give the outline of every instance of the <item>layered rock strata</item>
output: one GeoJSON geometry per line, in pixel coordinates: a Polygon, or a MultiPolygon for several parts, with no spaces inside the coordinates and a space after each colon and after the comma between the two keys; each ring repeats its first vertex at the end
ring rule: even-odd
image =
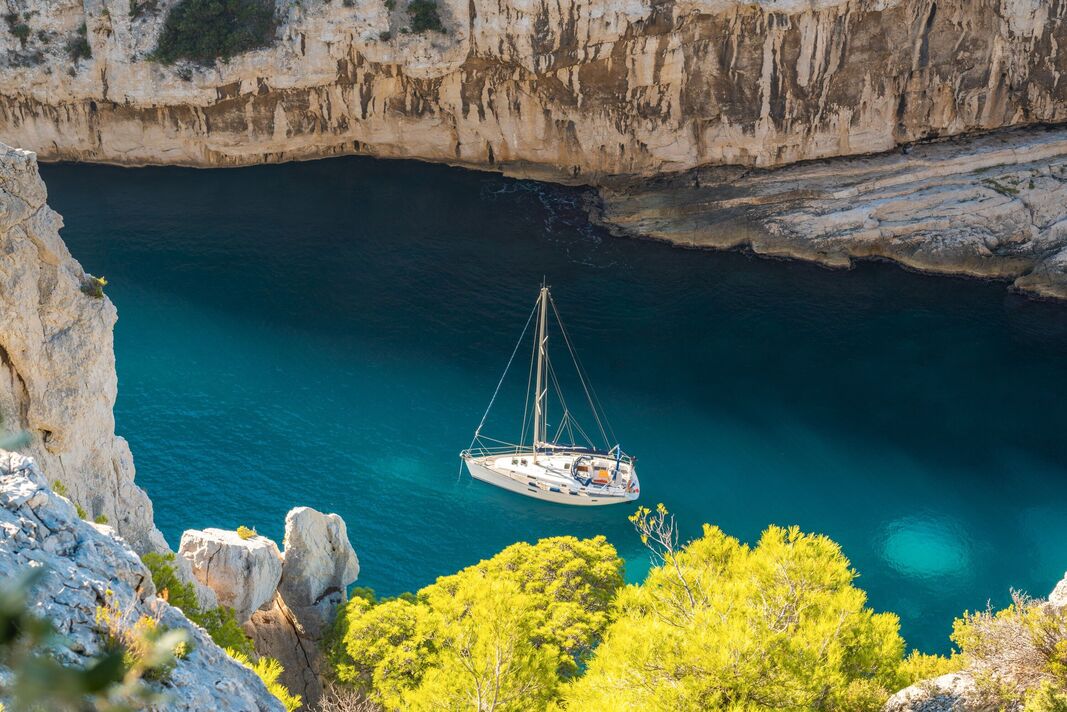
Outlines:
{"type": "Polygon", "coordinates": [[[152,503],[134,481],[134,465],[127,441],[116,435],[113,411],[117,390],[112,331],[117,318],[115,307],[69,252],[59,235],[63,219],[46,204],[47,193],[32,153],[0,145],[0,409],[0,430],[21,431],[30,438],[24,452],[33,456],[53,481],[62,483],[72,500],[78,503],[90,518],[104,517],[139,552],[167,547],[154,525],[152,503]]]}
{"type": "Polygon", "coordinates": [[[437,0],[446,32],[409,33],[408,0],[275,1],[279,22],[274,45],[205,67],[187,63],[165,66],[151,60],[166,14],[178,0],[8,0],[9,32],[0,27],[0,140],[40,152],[41,157],[135,164],[238,165],[356,153],[442,161],[558,180],[595,182],[604,174],[649,175],[710,164],[774,166],[798,161],[882,151],[917,140],[1013,126],[1067,121],[1067,86],[1064,82],[1067,4],[1061,0],[721,0],[437,0]],[[71,55],[83,32],[92,54],[88,58],[71,55]]]}
{"type": "Polygon", "coordinates": [[[812,162],[774,170],[711,167],[651,180],[614,180],[601,189],[594,203],[593,217],[618,234],[649,236],[685,246],[724,248],[747,247],[761,255],[810,259],[832,267],[849,267],[854,259],[885,258],[919,270],[1009,280],[1017,290],[1040,296],[1067,298],[1067,130],[1019,130],[970,139],[938,142],[871,157],[812,162]]]}
{"type": "Polygon", "coordinates": [[[187,620],[181,611],[157,597],[150,574],[135,553],[108,526],[89,523],[78,517],[73,503],[49,490],[45,477],[30,458],[0,450],[0,579],[11,582],[30,567],[41,567],[46,572],[29,596],[32,610],[57,626],[63,641],[51,651],[63,664],[81,667],[105,651],[106,641],[97,618],[98,607],[106,602],[118,609],[131,624],[146,615],[169,629],[186,629],[191,645],[164,680],[150,683],[166,700],[158,707],[172,712],[214,710],[240,712],[283,712],[284,708],[253,672],[234,661],[201,629],[187,620]]]}

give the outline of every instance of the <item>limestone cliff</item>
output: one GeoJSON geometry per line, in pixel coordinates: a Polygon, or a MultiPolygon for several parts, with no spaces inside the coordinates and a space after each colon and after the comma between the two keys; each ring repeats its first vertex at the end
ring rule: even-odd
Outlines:
{"type": "Polygon", "coordinates": [[[58,629],[63,641],[51,651],[63,664],[82,667],[92,658],[103,653],[106,641],[97,618],[97,610],[105,601],[122,611],[129,625],[144,615],[171,629],[186,629],[190,644],[188,654],[178,660],[165,679],[151,683],[167,700],[151,709],[197,712],[208,710],[243,712],[280,712],[284,709],[253,672],[234,661],[201,629],[191,623],[181,611],[157,597],[148,570],[122,540],[114,536],[110,527],[81,521],[70,502],[49,490],[44,476],[30,458],[0,450],[0,577],[9,582],[30,567],[42,567],[46,573],[31,593],[31,611],[51,621],[58,629]]]}
{"type": "Polygon", "coordinates": [[[117,317],[114,305],[104,296],[93,296],[93,284],[58,235],[63,219],[46,204],[46,189],[38,173],[33,154],[0,145],[0,416],[6,429],[26,431],[31,440],[26,452],[34,457],[54,481],[62,482],[71,498],[84,508],[89,517],[103,516],[139,551],[166,546],[153,521],[152,502],[134,482],[134,467],[127,441],[115,435],[113,408],[117,391],[112,332],[117,317]]]}
{"type": "Polygon", "coordinates": [[[1065,0],[454,0],[439,0],[447,33],[407,34],[406,0],[276,0],[279,23],[276,45],[204,68],[186,64],[165,67],[148,59],[173,0],[6,0],[11,26],[26,25],[20,36],[0,27],[0,140],[37,151],[42,157],[143,164],[237,165],[351,153],[409,157],[487,167],[558,180],[596,182],[601,174],[652,174],[710,164],[773,166],[809,159],[884,151],[904,142],[1016,125],[1067,121],[1067,57],[1058,50],[1067,40],[1065,0]],[[84,23],[92,57],[74,60],[67,47],[84,23]]]}

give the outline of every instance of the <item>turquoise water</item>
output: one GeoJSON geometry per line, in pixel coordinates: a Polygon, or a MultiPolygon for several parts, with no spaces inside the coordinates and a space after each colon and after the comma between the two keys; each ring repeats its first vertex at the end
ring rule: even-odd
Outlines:
{"type": "MultiPolygon", "coordinates": [[[[457,452],[467,445],[545,275],[624,447],[638,456],[644,503],[666,502],[691,537],[708,521],[749,542],[769,523],[794,524],[834,537],[854,563],[874,608],[899,612],[909,644],[944,651],[953,617],[963,610],[1006,601],[1010,586],[1044,595],[1067,569],[1067,306],[1028,301],[995,284],[911,274],[890,265],[865,264],[849,272],[609,237],[586,224],[576,192],[437,166],[354,158],[236,170],[140,169],[62,165],[42,167],[53,205],[66,218],[65,240],[87,269],[110,279],[108,293],[117,305],[118,428],[132,443],[140,482],[154,499],[158,524],[174,546],[184,528],[246,524],[280,540],[286,510],[302,504],[343,514],[362,563],[361,583],[388,594],[414,589],[519,540],[562,534],[606,534],[628,560],[628,575],[637,580],[647,566],[626,519],[631,507],[567,508],[509,494],[460,475],[457,452]]],[[[501,414],[520,411],[526,363],[501,399],[501,414]]]]}

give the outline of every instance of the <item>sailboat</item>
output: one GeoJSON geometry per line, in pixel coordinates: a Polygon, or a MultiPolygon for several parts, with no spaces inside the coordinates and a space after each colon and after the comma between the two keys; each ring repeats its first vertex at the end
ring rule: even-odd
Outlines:
{"type": "Polygon", "coordinates": [[[542,285],[537,300],[469,447],[459,454],[473,478],[533,498],[569,505],[595,506],[634,501],[639,497],[640,490],[633,457],[624,453],[617,442],[609,448],[611,429],[574,350],[547,286],[542,285]],[[532,348],[527,393],[519,442],[512,443],[485,436],[482,430],[508,372],[535,316],[537,320],[536,335],[532,348]],[[569,353],[601,439],[599,446],[588,436],[566,404],[557,374],[549,357],[548,315],[551,310],[569,353]],[[561,415],[553,433],[548,420],[549,391],[554,389],[561,415]]]}

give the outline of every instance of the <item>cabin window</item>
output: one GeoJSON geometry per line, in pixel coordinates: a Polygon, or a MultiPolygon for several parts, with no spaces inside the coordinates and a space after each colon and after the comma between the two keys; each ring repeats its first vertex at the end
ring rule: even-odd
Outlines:
{"type": "Polygon", "coordinates": [[[523,466],[527,466],[528,463],[526,459],[522,459],[521,461],[521,465],[523,466]]]}
{"type": "Polygon", "coordinates": [[[564,465],[564,469],[566,470],[570,470],[571,466],[571,463],[569,462],[565,462],[564,465]]]}
{"type": "Polygon", "coordinates": [[[518,460],[517,458],[513,458],[511,462],[512,465],[516,465],[518,464],[518,460]]]}

